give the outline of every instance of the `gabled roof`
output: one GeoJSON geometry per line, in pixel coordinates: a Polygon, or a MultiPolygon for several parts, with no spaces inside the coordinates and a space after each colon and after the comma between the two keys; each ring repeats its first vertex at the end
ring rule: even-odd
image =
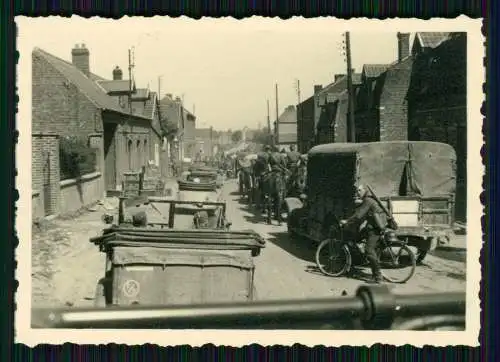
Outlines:
{"type": "Polygon", "coordinates": [[[150,95],[150,90],[147,88],[139,88],[141,89],[136,89],[136,90],[132,96],[132,101],[139,100],[145,101],[149,99],[150,95]]]}
{"type": "Polygon", "coordinates": [[[113,93],[124,93],[128,94],[129,92],[129,80],[99,80],[101,81],[97,81],[97,82],[108,94],[113,93]]]}
{"type": "Polygon", "coordinates": [[[297,116],[295,106],[288,106],[284,111],[279,117],[278,119],[278,123],[296,123],[297,121],[297,116]]]}
{"type": "MultiPolygon", "coordinates": [[[[343,77],[339,79],[335,82],[328,85],[319,92],[319,106],[329,102],[333,102],[338,99],[340,95],[347,91],[347,76],[343,76],[343,77]]],[[[353,86],[362,85],[361,78],[361,73],[352,73],[352,80],[353,86]]]]}
{"type": "MultiPolygon", "coordinates": [[[[119,100],[108,95],[104,89],[93,80],[101,77],[94,75],[88,77],[71,63],[55,56],[39,48],[35,48],[33,51],[33,56],[43,58],[62,74],[68,81],[78,87],[80,91],[88,97],[90,101],[94,103],[97,107],[103,110],[108,110],[124,114],[128,114],[128,112],[121,108],[119,104],[119,100]]],[[[135,115],[137,117],[144,118],[141,114],[141,116],[135,115]]]]}
{"type": "Polygon", "coordinates": [[[449,39],[451,33],[449,32],[419,32],[417,33],[416,34],[416,38],[419,42],[421,47],[424,48],[434,48],[438,46],[443,42],[448,39],[449,39]]]}
{"type": "Polygon", "coordinates": [[[390,66],[390,64],[365,64],[363,67],[363,74],[368,78],[376,78],[386,71],[390,66]]]}

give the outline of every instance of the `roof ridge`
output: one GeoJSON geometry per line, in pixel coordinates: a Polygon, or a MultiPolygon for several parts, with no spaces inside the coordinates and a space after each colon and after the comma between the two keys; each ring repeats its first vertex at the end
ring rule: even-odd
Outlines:
{"type": "Polygon", "coordinates": [[[42,53],[42,55],[51,57],[68,65],[73,67],[80,72],[86,77],[92,81],[95,82],[107,81],[108,80],[90,71],[90,75],[101,79],[98,79],[94,80],[89,77],[88,77],[77,67],[71,62],[55,55],[39,47],[34,47],[33,52],[37,52],[42,53]]]}

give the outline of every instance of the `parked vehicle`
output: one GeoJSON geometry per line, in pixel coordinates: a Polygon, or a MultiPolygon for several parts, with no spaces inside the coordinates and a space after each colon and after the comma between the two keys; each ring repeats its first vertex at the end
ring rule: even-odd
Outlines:
{"type": "Polygon", "coordinates": [[[123,211],[119,214],[118,223],[104,230],[102,235],[89,240],[107,255],[104,276],[97,284],[95,298],[95,306],[102,307],[111,305],[125,306],[134,304],[147,305],[165,305],[255,300],[254,274],[255,266],[253,260],[265,245],[265,241],[254,231],[228,231],[228,226],[223,217],[219,218],[214,228],[200,228],[180,229],[175,227],[174,220],[176,200],[134,198],[136,199],[121,200],[121,206],[127,202],[129,207],[138,206],[144,202],[149,203],[153,202],[169,204],[171,212],[168,219],[168,223],[144,221],[141,225],[136,224],[136,219],[127,220],[123,211]]]}
{"type": "Polygon", "coordinates": [[[222,303],[198,305],[160,306],[133,305],[110,308],[63,308],[33,309],[32,314],[32,328],[84,328],[107,329],[279,329],[380,330],[465,331],[465,293],[430,293],[423,295],[394,295],[386,285],[379,286],[363,286],[357,289],[355,296],[346,296],[335,298],[317,299],[222,303]]]}
{"type": "MultiPolygon", "coordinates": [[[[196,203],[217,202],[222,200],[222,196],[220,188],[218,185],[217,177],[218,177],[217,173],[212,171],[192,170],[187,173],[184,177],[178,180],[178,190],[177,201],[187,201],[191,202],[183,205],[182,208],[187,211],[192,212],[198,209],[196,203]]],[[[209,210],[213,210],[214,206],[206,204],[202,208],[209,210]]]]}
{"type": "Polygon", "coordinates": [[[389,211],[398,225],[396,232],[398,237],[416,250],[417,262],[421,262],[429,251],[435,249],[439,240],[449,240],[453,232],[456,179],[456,157],[454,149],[449,145],[435,142],[395,141],[389,142],[324,144],[312,148],[308,154],[308,162],[305,205],[303,200],[294,197],[285,199],[288,213],[288,229],[291,236],[299,235],[317,243],[326,239],[335,219],[342,219],[351,215],[355,208],[355,185],[362,184],[368,186],[389,211]]]}
{"type": "Polygon", "coordinates": [[[206,165],[205,163],[198,163],[192,165],[189,169],[189,174],[193,178],[198,178],[202,182],[210,182],[215,181],[217,187],[220,188],[223,186],[223,178],[218,169],[214,167],[206,165]]]}

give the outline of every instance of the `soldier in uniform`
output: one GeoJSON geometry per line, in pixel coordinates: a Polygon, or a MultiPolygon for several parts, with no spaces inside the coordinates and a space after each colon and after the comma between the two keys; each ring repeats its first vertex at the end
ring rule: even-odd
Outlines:
{"type": "Polygon", "coordinates": [[[376,283],[380,283],[382,281],[382,277],[379,262],[376,253],[376,248],[380,240],[382,234],[388,226],[387,216],[374,198],[370,195],[363,185],[359,185],[357,188],[357,194],[361,202],[352,216],[345,220],[340,221],[341,225],[355,224],[360,225],[366,221],[366,225],[363,231],[367,236],[365,251],[366,257],[370,264],[372,270],[373,278],[376,283]]]}
{"type": "Polygon", "coordinates": [[[290,146],[290,150],[287,154],[287,158],[288,168],[292,170],[298,164],[300,156],[301,156],[300,153],[295,150],[295,146],[293,145],[290,146]]]}

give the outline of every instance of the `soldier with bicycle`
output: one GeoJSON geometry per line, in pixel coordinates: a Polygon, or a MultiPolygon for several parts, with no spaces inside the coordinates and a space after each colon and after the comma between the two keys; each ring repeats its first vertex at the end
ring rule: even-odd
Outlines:
{"type": "Polygon", "coordinates": [[[365,255],[370,264],[374,281],[379,284],[383,280],[381,270],[377,256],[376,250],[382,234],[388,226],[387,216],[385,212],[378,203],[363,185],[359,185],[356,190],[360,202],[354,214],[347,219],[339,221],[342,226],[351,224],[355,224],[359,225],[364,222],[366,222],[366,226],[364,227],[362,232],[366,234],[366,240],[365,255]]]}

